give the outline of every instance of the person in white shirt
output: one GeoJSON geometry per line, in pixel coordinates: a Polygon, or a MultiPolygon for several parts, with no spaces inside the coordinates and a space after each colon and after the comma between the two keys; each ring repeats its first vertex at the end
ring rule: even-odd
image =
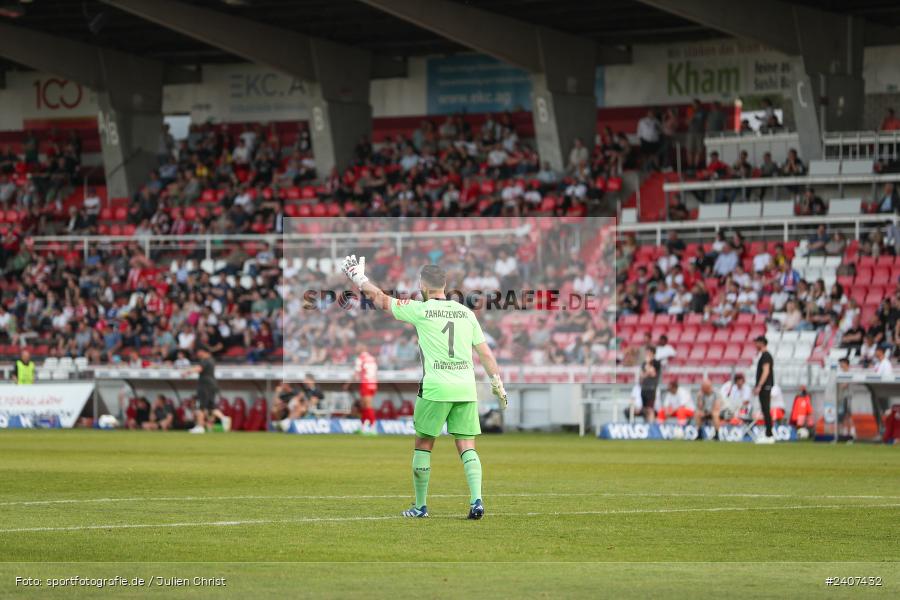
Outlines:
{"type": "Polygon", "coordinates": [[[675,417],[679,425],[683,425],[693,418],[695,411],[695,404],[688,390],[679,386],[678,382],[674,380],[669,383],[662,401],[662,408],[659,412],[659,417],[660,421],[664,421],[668,418],[675,417]]]}
{"type": "Polygon", "coordinates": [[[875,351],[875,363],[874,370],[877,375],[884,378],[892,376],[892,363],[886,352],[885,348],[878,346],[875,351]]]}
{"type": "Polygon", "coordinates": [[[91,219],[95,221],[99,216],[101,211],[101,200],[94,188],[90,188],[84,200],[84,205],[85,214],[91,219]]]}
{"type": "Polygon", "coordinates": [[[669,359],[675,357],[677,353],[674,347],[669,343],[666,335],[661,335],[657,343],[654,359],[658,361],[664,366],[666,365],[669,359]]]}
{"type": "Polygon", "coordinates": [[[649,110],[644,118],[639,120],[637,128],[637,133],[640,143],[640,151],[644,161],[644,167],[648,170],[652,167],[656,167],[658,160],[658,155],[660,143],[661,125],[653,110],[649,110]]]}
{"type": "MultiPolygon", "coordinates": [[[[578,294],[582,296],[593,293],[597,291],[597,285],[595,281],[588,273],[581,271],[581,274],[574,279],[573,284],[573,290],[578,294]]],[[[583,269],[583,264],[578,266],[583,269]]]]}
{"type": "Polygon", "coordinates": [[[766,252],[761,252],[753,257],[753,272],[758,273],[768,270],[770,263],[771,265],[772,258],[770,254],[766,252]]]}
{"type": "Polygon", "coordinates": [[[494,270],[499,277],[504,278],[517,272],[517,261],[515,257],[509,254],[507,250],[501,249],[497,260],[495,261],[494,270]]]}
{"type": "Polygon", "coordinates": [[[232,159],[235,164],[241,165],[245,165],[250,162],[251,150],[243,139],[239,139],[232,153],[232,159]]]}
{"type": "Polygon", "coordinates": [[[782,390],[777,384],[772,387],[770,394],[770,411],[773,423],[779,423],[784,420],[786,413],[786,407],[782,390]]]}
{"type": "Polygon", "coordinates": [[[736,373],[732,381],[725,382],[721,389],[722,407],[719,416],[720,419],[727,421],[731,420],[741,413],[742,410],[748,410],[752,405],[752,391],[750,386],[747,382],[743,373],[736,373]]]}

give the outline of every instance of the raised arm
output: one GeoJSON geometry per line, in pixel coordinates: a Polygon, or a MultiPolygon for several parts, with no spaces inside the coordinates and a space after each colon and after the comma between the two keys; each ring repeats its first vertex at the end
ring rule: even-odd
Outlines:
{"type": "Polygon", "coordinates": [[[384,310],[390,310],[390,297],[379,288],[369,281],[369,278],[364,274],[365,266],[365,257],[363,256],[358,258],[354,255],[350,255],[345,258],[341,265],[341,270],[360,290],[364,294],[369,297],[375,306],[384,310]]]}
{"type": "Polygon", "coordinates": [[[508,404],[508,397],[504,387],[496,360],[487,342],[482,342],[474,346],[482,365],[490,379],[492,392],[497,398],[500,405],[501,410],[505,410],[508,404]]]}

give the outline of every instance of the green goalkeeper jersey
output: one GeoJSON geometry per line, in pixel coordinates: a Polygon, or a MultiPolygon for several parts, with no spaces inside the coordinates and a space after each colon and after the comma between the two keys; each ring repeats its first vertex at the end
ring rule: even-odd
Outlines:
{"type": "Polygon", "coordinates": [[[424,302],[391,298],[391,312],[396,319],[410,323],[416,327],[424,373],[418,392],[420,398],[440,402],[469,402],[477,400],[472,347],[485,341],[484,334],[473,312],[467,307],[457,302],[445,299],[430,299],[424,302]]]}

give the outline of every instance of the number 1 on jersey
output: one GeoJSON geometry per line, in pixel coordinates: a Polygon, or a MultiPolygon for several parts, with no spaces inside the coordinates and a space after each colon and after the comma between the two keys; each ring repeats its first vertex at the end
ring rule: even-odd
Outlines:
{"type": "Polygon", "coordinates": [[[448,321],[444,328],[441,331],[441,333],[449,332],[448,337],[448,358],[454,358],[454,321],[448,321]]]}

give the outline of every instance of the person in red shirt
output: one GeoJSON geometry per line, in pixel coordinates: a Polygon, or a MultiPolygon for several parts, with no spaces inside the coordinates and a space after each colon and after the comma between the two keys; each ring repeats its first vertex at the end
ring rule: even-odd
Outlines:
{"type": "Polygon", "coordinates": [[[896,116],[893,108],[887,108],[885,116],[879,129],[883,131],[895,131],[900,130],[900,120],[896,116]]]}
{"type": "Polygon", "coordinates": [[[363,426],[362,433],[375,433],[376,414],[373,405],[374,398],[377,392],[377,365],[375,357],[368,352],[364,344],[360,342],[356,348],[358,355],[355,362],[354,374],[355,380],[359,382],[359,412],[363,426]]]}

